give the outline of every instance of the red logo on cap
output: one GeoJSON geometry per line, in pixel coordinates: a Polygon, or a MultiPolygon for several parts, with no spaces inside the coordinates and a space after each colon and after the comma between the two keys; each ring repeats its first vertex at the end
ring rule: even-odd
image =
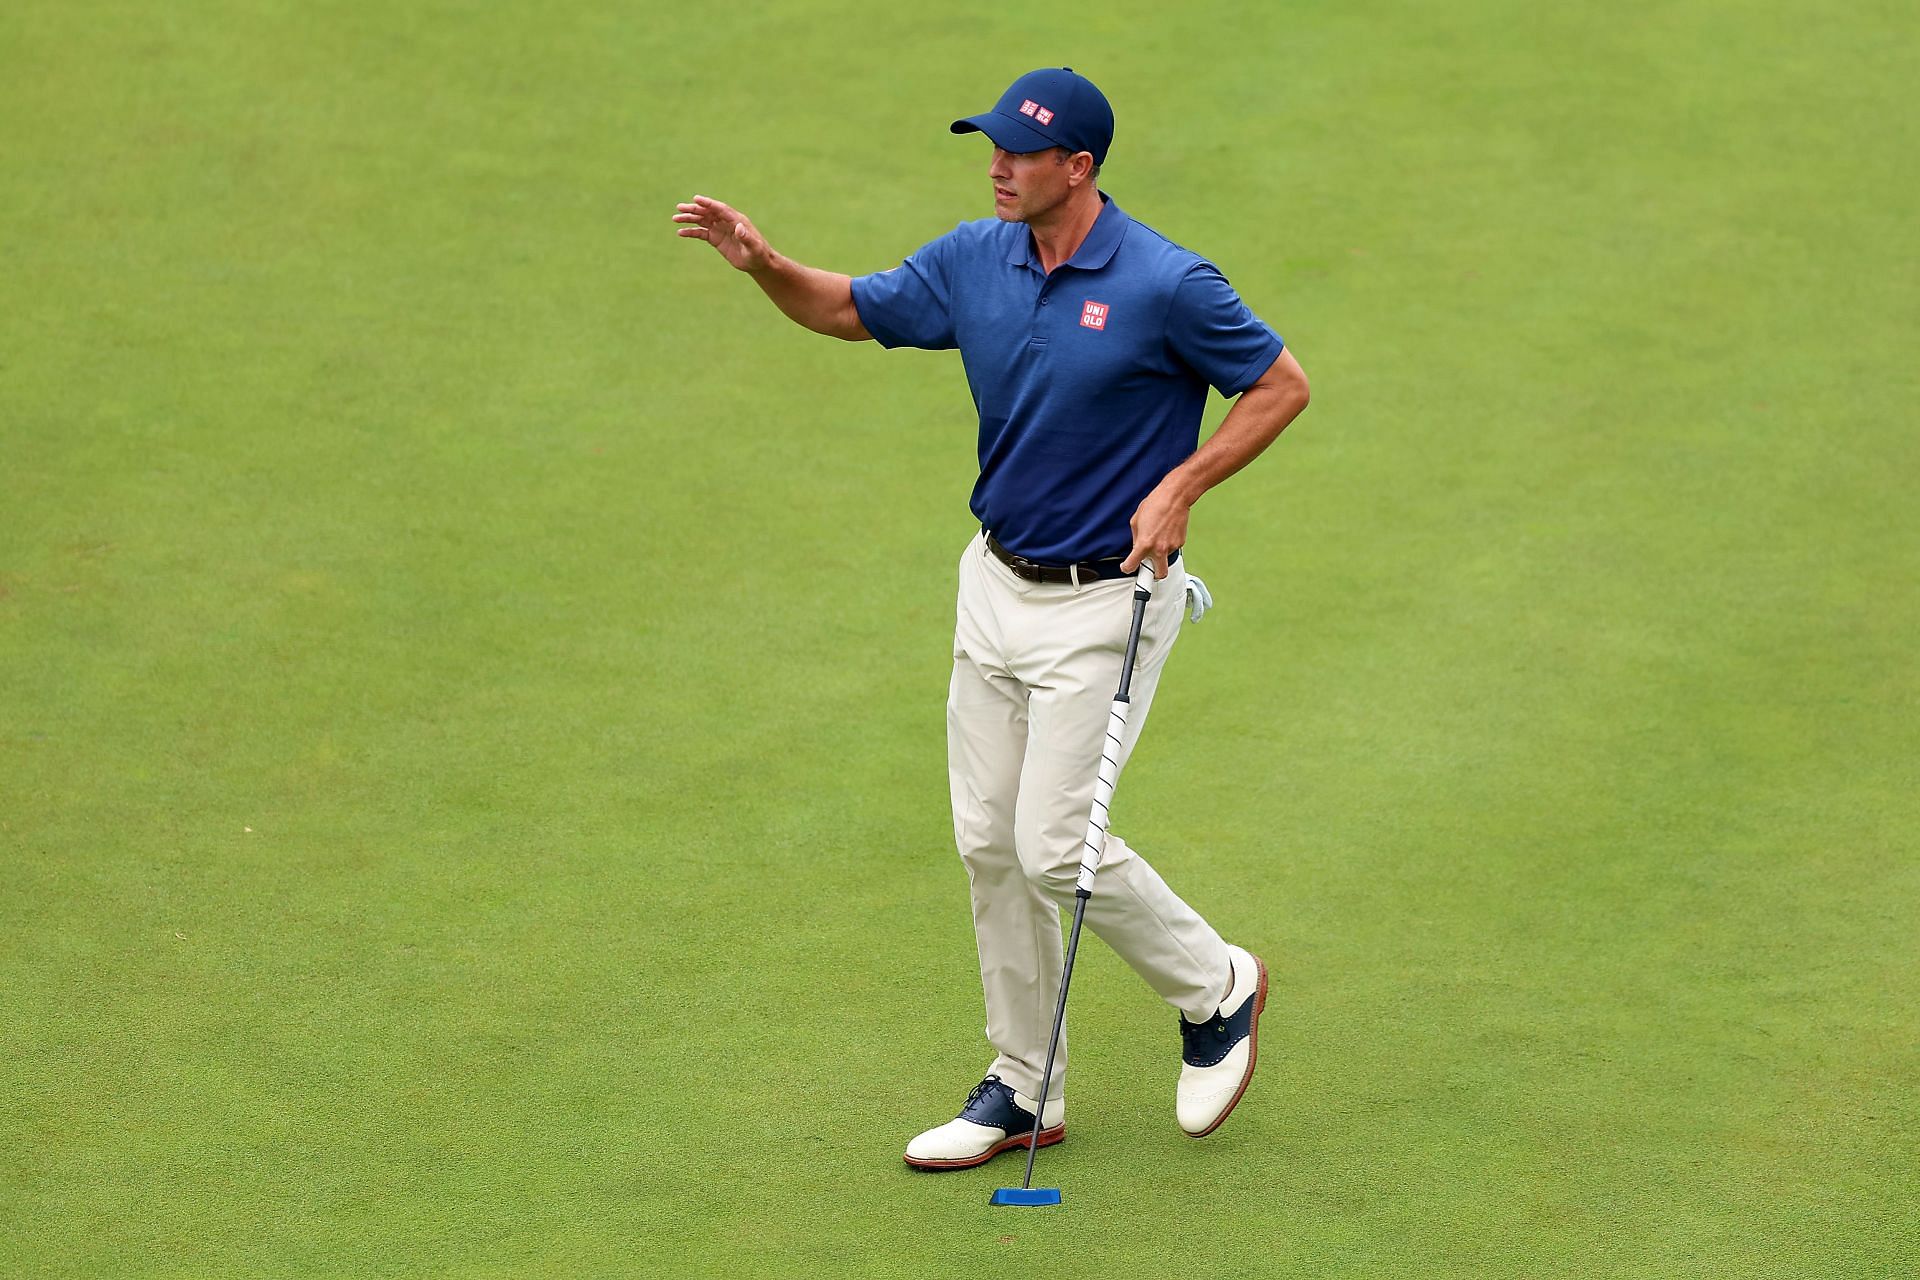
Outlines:
{"type": "Polygon", "coordinates": [[[1084,303],[1080,325],[1095,330],[1104,330],[1110,310],[1108,304],[1089,300],[1084,303]]]}
{"type": "Polygon", "coordinates": [[[1051,110],[1042,107],[1037,109],[1034,115],[1036,120],[1043,125],[1050,124],[1054,114],[1051,110]]]}
{"type": "Polygon", "coordinates": [[[1034,116],[1040,109],[1034,101],[1030,100],[1024,100],[1018,110],[1021,114],[1029,116],[1034,116]]]}

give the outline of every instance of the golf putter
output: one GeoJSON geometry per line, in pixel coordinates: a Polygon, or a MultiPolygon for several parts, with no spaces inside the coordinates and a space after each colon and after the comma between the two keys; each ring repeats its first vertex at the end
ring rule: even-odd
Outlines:
{"type": "Polygon", "coordinates": [[[1155,580],[1152,566],[1143,561],[1136,575],[1132,617],[1118,687],[1111,707],[1076,886],[1074,912],[1036,1113],[1022,1186],[995,1189],[990,1198],[991,1205],[1040,1206],[1061,1204],[1062,1197],[1059,1188],[1032,1188],[1033,1172],[1055,1058],[1063,1026],[1068,992],[1086,907],[1103,852],[1130,704],[1130,686],[1147,603],[1155,580]]]}

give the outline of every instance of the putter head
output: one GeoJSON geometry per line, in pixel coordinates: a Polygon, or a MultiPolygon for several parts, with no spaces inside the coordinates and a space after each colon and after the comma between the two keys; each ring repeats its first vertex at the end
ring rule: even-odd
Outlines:
{"type": "Polygon", "coordinates": [[[1062,1201],[1061,1191],[1051,1188],[998,1188],[990,1196],[990,1204],[997,1206],[1038,1206],[1059,1205],[1062,1201]]]}

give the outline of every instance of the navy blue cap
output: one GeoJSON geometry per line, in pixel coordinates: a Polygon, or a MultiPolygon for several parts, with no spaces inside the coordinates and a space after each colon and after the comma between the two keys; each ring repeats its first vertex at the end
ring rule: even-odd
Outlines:
{"type": "Polygon", "coordinates": [[[1112,139],[1115,119],[1107,99],[1091,81],[1067,68],[1047,68],[1024,74],[1009,87],[990,112],[954,121],[950,127],[954,134],[978,131],[987,135],[997,146],[1012,153],[1028,153],[1058,147],[1091,153],[1096,165],[1103,163],[1112,139]]]}

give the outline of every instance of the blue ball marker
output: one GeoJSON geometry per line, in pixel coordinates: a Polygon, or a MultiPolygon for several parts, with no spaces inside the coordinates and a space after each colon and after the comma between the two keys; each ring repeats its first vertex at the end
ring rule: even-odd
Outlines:
{"type": "Polygon", "coordinates": [[[1063,1201],[1059,1189],[1045,1188],[998,1188],[990,1196],[990,1204],[997,1206],[1039,1206],[1058,1205],[1063,1201]]]}

